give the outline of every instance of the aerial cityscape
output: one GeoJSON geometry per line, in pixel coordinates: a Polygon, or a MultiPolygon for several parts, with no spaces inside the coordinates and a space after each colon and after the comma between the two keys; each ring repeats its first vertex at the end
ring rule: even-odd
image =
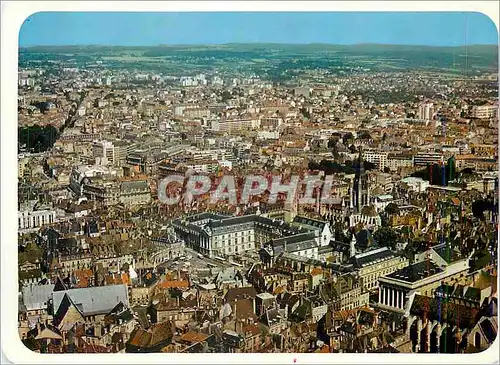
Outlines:
{"type": "Polygon", "coordinates": [[[28,349],[40,353],[474,353],[487,350],[497,337],[498,193],[498,33],[480,14],[364,13],[289,15],[282,13],[199,14],[37,13],[28,19],[20,33],[18,84],[18,327],[20,339],[28,349]],[[407,19],[413,16],[422,33],[411,33],[407,19]],[[136,18],[136,30],[127,33],[121,28],[136,18]]]}

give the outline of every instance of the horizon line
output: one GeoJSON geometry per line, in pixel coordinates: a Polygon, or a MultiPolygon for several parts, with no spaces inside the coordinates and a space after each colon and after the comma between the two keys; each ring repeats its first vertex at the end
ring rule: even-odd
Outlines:
{"type": "Polygon", "coordinates": [[[227,42],[223,43],[184,43],[172,44],[164,43],[152,45],[141,45],[137,44],[133,45],[119,44],[49,44],[23,45],[19,45],[18,48],[50,47],[169,47],[192,46],[217,46],[240,45],[256,45],[260,44],[267,45],[291,45],[295,46],[314,45],[339,46],[361,46],[365,45],[384,46],[409,46],[420,47],[443,48],[471,47],[478,46],[494,46],[499,47],[499,43],[480,43],[470,44],[448,45],[411,44],[393,43],[387,43],[365,42],[344,44],[340,43],[311,42],[307,43],[271,42],[227,42]]]}

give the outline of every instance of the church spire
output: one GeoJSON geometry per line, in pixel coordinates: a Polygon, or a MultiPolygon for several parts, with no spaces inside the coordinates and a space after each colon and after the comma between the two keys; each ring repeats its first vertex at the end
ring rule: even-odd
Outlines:
{"type": "Polygon", "coordinates": [[[364,164],[362,148],[360,145],[359,149],[358,162],[358,166],[355,177],[354,181],[353,192],[353,198],[354,208],[356,212],[360,212],[362,207],[369,205],[370,201],[369,192],[369,186],[368,177],[366,173],[364,164]]]}
{"type": "Polygon", "coordinates": [[[359,176],[361,176],[365,174],[365,169],[363,157],[362,148],[360,145],[359,150],[358,160],[359,172],[359,176]]]}
{"type": "Polygon", "coordinates": [[[356,248],[355,246],[356,242],[356,238],[355,233],[353,233],[352,238],[350,244],[350,258],[354,257],[356,254],[356,248]]]}

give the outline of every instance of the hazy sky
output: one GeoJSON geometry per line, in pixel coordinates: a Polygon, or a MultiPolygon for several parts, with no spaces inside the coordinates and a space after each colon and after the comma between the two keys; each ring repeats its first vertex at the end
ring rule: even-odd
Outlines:
{"type": "Polygon", "coordinates": [[[498,34],[494,23],[485,15],[478,13],[437,13],[411,12],[392,13],[344,12],[286,13],[282,12],[250,13],[221,12],[213,13],[137,13],[48,12],[34,14],[26,20],[21,29],[19,38],[20,46],[41,45],[145,45],[172,44],[218,44],[235,42],[306,43],[321,43],[344,44],[370,43],[424,45],[498,44],[498,34]]]}

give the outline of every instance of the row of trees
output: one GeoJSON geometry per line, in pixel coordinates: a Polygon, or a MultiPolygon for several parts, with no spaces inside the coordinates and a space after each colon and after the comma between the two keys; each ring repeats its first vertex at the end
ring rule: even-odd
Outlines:
{"type": "Polygon", "coordinates": [[[59,133],[58,129],[51,125],[45,126],[33,125],[35,126],[21,127],[18,128],[18,141],[21,146],[26,146],[26,150],[37,153],[43,152],[51,148],[59,137],[59,133]]]}
{"type": "MultiPolygon", "coordinates": [[[[338,173],[353,174],[360,168],[359,161],[346,161],[344,165],[338,163],[334,161],[328,160],[321,160],[319,163],[315,161],[310,161],[307,167],[311,170],[316,170],[323,171],[327,174],[334,174],[338,173]]],[[[377,167],[372,163],[364,161],[364,166],[365,170],[375,169],[377,167]]]]}

